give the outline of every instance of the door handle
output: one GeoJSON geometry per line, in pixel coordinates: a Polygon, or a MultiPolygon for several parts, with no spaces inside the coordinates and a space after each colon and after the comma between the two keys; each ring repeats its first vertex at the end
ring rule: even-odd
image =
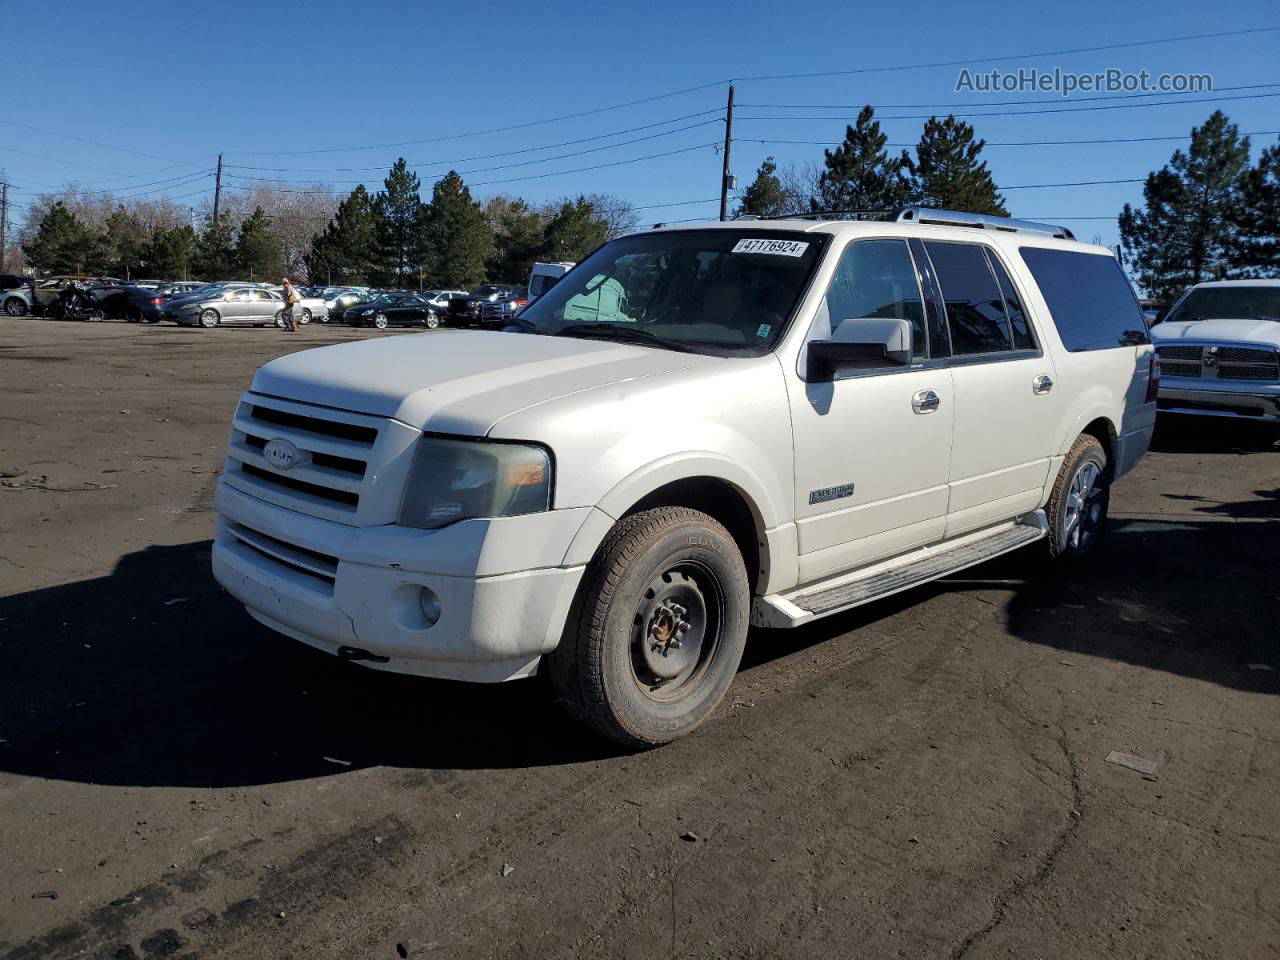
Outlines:
{"type": "Polygon", "coordinates": [[[1054,385],[1052,378],[1047,375],[1042,374],[1035,377],[1033,381],[1033,393],[1037,395],[1044,395],[1049,393],[1052,389],[1054,385]]]}
{"type": "Polygon", "coordinates": [[[918,414],[929,414],[938,409],[941,404],[941,399],[937,393],[929,388],[915,393],[912,398],[912,407],[914,412],[918,414]]]}

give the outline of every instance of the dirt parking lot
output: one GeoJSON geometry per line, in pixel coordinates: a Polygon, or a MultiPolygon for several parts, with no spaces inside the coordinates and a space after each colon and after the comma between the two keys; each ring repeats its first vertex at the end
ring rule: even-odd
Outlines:
{"type": "Polygon", "coordinates": [[[371,335],[313,326],[294,338],[274,330],[199,330],[5,319],[0,328],[0,703],[0,955],[7,958],[326,957],[1275,957],[1280,951],[1280,454],[1276,433],[1220,421],[1160,428],[1155,452],[1115,489],[1107,544],[1088,570],[1046,570],[1025,552],[797,632],[755,631],[731,699],[696,736],[648,754],[624,755],[563,720],[537,680],[484,689],[380,674],[335,660],[259,628],[209,576],[212,497],[234,401],[259,363],[287,351],[371,335]],[[1104,761],[1115,750],[1152,761],[1153,775],[1104,761]]]}

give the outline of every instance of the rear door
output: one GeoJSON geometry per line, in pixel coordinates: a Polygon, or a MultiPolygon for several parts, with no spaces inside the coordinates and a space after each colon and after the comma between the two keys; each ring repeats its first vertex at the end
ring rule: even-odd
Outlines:
{"type": "Polygon", "coordinates": [[[1055,390],[1058,371],[1037,337],[1022,292],[1016,288],[995,247],[978,243],[926,240],[917,242],[930,262],[949,330],[955,414],[949,474],[950,495],[945,534],[949,537],[1038,508],[1055,450],[1055,436],[1065,391],[1055,390]]]}

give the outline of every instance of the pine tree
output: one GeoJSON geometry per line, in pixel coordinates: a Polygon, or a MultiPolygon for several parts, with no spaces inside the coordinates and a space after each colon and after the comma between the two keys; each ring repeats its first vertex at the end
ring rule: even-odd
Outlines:
{"type": "Polygon", "coordinates": [[[548,260],[578,262],[606,240],[609,224],[597,215],[591,203],[583,196],[579,196],[574,200],[564,200],[559,209],[546,225],[544,233],[544,255],[548,260]]]}
{"type": "Polygon", "coordinates": [[[378,220],[372,199],[362,183],[356,187],[346,199],[341,202],[334,218],[326,227],[323,233],[315,237],[305,258],[308,275],[313,282],[365,285],[371,282],[374,273],[378,232],[378,220]]]}
{"type": "Polygon", "coordinates": [[[1242,211],[1242,189],[1249,162],[1249,143],[1221,111],[1215,111],[1201,127],[1192,129],[1188,151],[1176,150],[1167,166],[1149,176],[1144,187],[1144,208],[1136,210],[1126,205],[1119,219],[1122,243],[1143,287],[1157,299],[1169,299],[1188,286],[1205,280],[1225,278],[1233,272],[1239,249],[1235,235],[1242,211]]]}
{"type": "Polygon", "coordinates": [[[755,179],[743,193],[735,216],[751,215],[763,217],[780,216],[788,211],[790,199],[777,174],[777,166],[773,157],[768,157],[759,168],[755,179]]]}
{"type": "Polygon", "coordinates": [[[104,268],[109,275],[126,279],[136,277],[145,257],[145,249],[150,239],[146,229],[137,216],[119,205],[104,221],[104,268]]]}
{"type": "Polygon", "coordinates": [[[810,201],[814,210],[871,210],[894,209],[904,204],[908,195],[908,186],[903,175],[901,158],[891,158],[886,150],[887,137],[873,118],[873,108],[869,105],[861,110],[853,126],[847,126],[844,142],[837,149],[824,151],[825,167],[818,181],[819,198],[810,201]]]}
{"type": "Polygon", "coordinates": [[[60,200],[52,206],[42,220],[34,238],[23,246],[23,251],[35,267],[52,273],[73,274],[90,272],[99,268],[102,249],[100,237],[76,217],[60,200]]]}
{"type": "Polygon", "coordinates": [[[1243,275],[1272,277],[1280,274],[1280,143],[1263,150],[1256,166],[1245,174],[1242,184],[1238,231],[1238,247],[1235,259],[1236,272],[1243,275]]]}
{"type": "Polygon", "coordinates": [[[378,219],[377,243],[382,282],[402,288],[416,282],[423,259],[423,204],[419,194],[420,184],[418,176],[409,170],[404,159],[400,157],[393,165],[384,183],[384,190],[376,196],[374,204],[378,219]]]}
{"type": "Polygon", "coordinates": [[[538,211],[531,208],[524,200],[517,199],[506,203],[498,219],[494,240],[494,254],[488,265],[488,276],[498,282],[517,284],[527,282],[533,263],[541,257],[543,246],[543,217],[538,211]]]}
{"type": "Polygon", "coordinates": [[[241,225],[236,245],[236,258],[241,271],[251,280],[276,280],[281,276],[283,269],[279,244],[262,209],[258,207],[241,225]]]}
{"type": "Polygon", "coordinates": [[[493,252],[493,234],[478,203],[473,201],[469,190],[456,172],[451,171],[434,185],[431,201],[419,219],[427,272],[433,285],[445,288],[469,288],[484,280],[486,273],[486,264],[493,252]]]}
{"type": "Polygon", "coordinates": [[[191,275],[196,256],[198,241],[194,230],[188,224],[172,228],[161,225],[156,227],[142,251],[142,260],[145,270],[157,278],[168,279],[188,279],[191,275]]]}
{"type": "Polygon", "coordinates": [[[905,151],[902,156],[902,165],[908,176],[910,200],[923,205],[953,210],[1004,216],[1008,214],[985,162],[978,159],[986,141],[974,138],[974,127],[951,116],[941,121],[932,116],[926,123],[913,160],[905,151]]]}
{"type": "Polygon", "coordinates": [[[201,279],[209,281],[231,280],[236,278],[238,271],[237,251],[233,239],[233,226],[231,216],[223,213],[216,221],[210,216],[197,243],[195,259],[195,271],[201,279]]]}

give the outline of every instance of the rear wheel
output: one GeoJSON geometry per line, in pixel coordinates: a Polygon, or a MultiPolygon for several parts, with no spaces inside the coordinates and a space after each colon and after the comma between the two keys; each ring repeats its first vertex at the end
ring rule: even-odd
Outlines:
{"type": "Polygon", "coordinates": [[[216,327],[220,324],[220,317],[216,310],[212,309],[206,309],[201,312],[199,316],[199,323],[202,328],[208,329],[216,327]]]}
{"type": "Polygon", "coordinates": [[[126,322],[133,323],[143,323],[144,317],[142,310],[135,306],[131,306],[126,309],[125,316],[126,322]]]}
{"type": "Polygon", "coordinates": [[[305,308],[301,312],[300,323],[304,325],[310,323],[312,319],[311,309],[305,308]]]}
{"type": "Polygon", "coordinates": [[[728,531],[711,517],[684,507],[664,507],[626,517],[615,526],[588,569],[559,647],[547,658],[551,682],[559,699],[576,720],[629,747],[646,747],[665,743],[687,734],[704,722],[727,692],[740,663],[748,626],[750,590],[743,558],[728,531]]]}
{"type": "Polygon", "coordinates": [[[274,323],[277,328],[285,328],[285,325],[283,311],[278,311],[274,317],[274,323]]]}
{"type": "Polygon", "coordinates": [[[1099,439],[1084,433],[1076,440],[1064,461],[1046,508],[1049,524],[1049,552],[1052,557],[1069,561],[1081,560],[1091,554],[1104,532],[1109,505],[1110,473],[1106,453],[1099,439]]]}

